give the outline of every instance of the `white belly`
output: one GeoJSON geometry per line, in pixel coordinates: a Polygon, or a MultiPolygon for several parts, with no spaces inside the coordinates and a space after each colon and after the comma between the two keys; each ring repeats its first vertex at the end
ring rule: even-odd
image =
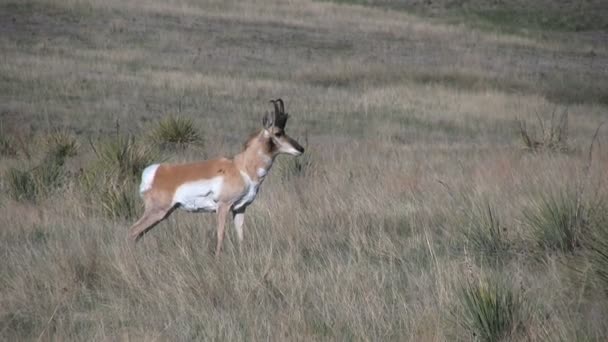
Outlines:
{"type": "Polygon", "coordinates": [[[222,177],[218,177],[207,180],[203,180],[186,183],[178,187],[173,198],[173,205],[179,204],[179,207],[184,210],[193,212],[200,211],[208,211],[206,212],[216,211],[218,207],[218,201],[223,181],[222,177]]]}

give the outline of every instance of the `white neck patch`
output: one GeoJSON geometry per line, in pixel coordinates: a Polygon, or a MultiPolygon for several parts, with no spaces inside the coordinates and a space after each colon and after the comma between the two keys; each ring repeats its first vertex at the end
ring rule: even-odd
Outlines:
{"type": "Polygon", "coordinates": [[[257,172],[257,176],[261,178],[261,177],[265,177],[265,176],[267,173],[267,169],[263,168],[258,168],[256,174],[257,172]]]}

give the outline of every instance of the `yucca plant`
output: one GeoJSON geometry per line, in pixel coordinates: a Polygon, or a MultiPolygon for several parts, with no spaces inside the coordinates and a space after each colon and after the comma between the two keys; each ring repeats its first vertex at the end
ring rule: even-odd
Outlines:
{"type": "Polygon", "coordinates": [[[150,135],[151,139],[158,145],[163,148],[172,147],[182,148],[188,145],[201,145],[202,143],[201,133],[194,123],[193,119],[177,116],[169,116],[159,122],[150,135]]]}
{"type": "Polygon", "coordinates": [[[498,277],[487,277],[483,279],[462,281],[458,294],[459,310],[454,311],[454,315],[462,314],[456,319],[471,335],[473,340],[488,341],[497,341],[513,336],[523,324],[524,302],[520,293],[512,288],[506,281],[498,277]]]}

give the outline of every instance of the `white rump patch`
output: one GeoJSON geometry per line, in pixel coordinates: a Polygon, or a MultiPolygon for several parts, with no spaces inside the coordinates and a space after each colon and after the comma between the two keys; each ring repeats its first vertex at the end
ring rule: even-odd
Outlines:
{"type": "Polygon", "coordinates": [[[215,177],[215,178],[184,183],[177,188],[173,198],[173,205],[180,203],[180,208],[187,211],[213,211],[217,210],[218,206],[217,204],[223,183],[223,177],[215,177]]]}
{"type": "Polygon", "coordinates": [[[142,173],[142,176],[140,186],[140,195],[149,190],[152,186],[153,181],[155,176],[155,174],[160,164],[152,164],[144,169],[142,173]]]}

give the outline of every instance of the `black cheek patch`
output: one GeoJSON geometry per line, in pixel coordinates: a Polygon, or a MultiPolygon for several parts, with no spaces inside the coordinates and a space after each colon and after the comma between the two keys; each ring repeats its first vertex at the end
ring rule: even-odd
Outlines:
{"type": "Polygon", "coordinates": [[[274,153],[277,149],[278,148],[276,144],[274,143],[273,139],[268,139],[268,150],[270,153],[274,153]]]}

